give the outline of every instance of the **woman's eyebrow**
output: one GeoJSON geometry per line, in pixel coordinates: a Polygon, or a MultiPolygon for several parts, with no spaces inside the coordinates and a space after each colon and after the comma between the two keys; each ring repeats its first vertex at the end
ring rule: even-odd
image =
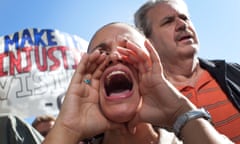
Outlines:
{"type": "Polygon", "coordinates": [[[105,48],[105,49],[109,47],[106,43],[101,43],[99,44],[92,49],[91,51],[95,51],[97,49],[101,47],[101,48],[105,48]]]}

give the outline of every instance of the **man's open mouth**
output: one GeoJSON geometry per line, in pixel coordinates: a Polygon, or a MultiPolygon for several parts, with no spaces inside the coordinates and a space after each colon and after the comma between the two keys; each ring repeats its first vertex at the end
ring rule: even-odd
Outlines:
{"type": "Polygon", "coordinates": [[[107,96],[111,96],[118,95],[122,93],[131,91],[133,87],[133,83],[131,78],[126,72],[122,71],[113,71],[107,75],[104,81],[104,85],[107,96]]]}

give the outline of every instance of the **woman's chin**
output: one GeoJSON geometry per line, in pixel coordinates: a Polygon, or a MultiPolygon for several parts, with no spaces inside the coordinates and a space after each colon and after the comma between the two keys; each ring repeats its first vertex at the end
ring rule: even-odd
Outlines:
{"type": "Polygon", "coordinates": [[[127,114],[121,115],[122,114],[117,115],[116,114],[112,115],[108,115],[107,118],[112,121],[118,123],[124,123],[130,121],[133,117],[135,115],[131,114],[127,114]]]}
{"type": "Polygon", "coordinates": [[[110,120],[114,122],[121,123],[127,122],[131,120],[135,115],[136,113],[136,109],[133,110],[127,109],[123,110],[119,110],[111,111],[105,111],[104,113],[106,117],[110,120]]]}

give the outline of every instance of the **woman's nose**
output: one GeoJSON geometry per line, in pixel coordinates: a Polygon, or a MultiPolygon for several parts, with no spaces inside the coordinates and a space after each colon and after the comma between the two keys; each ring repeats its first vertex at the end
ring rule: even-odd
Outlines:
{"type": "Polygon", "coordinates": [[[113,63],[118,63],[122,61],[121,56],[121,54],[117,51],[115,50],[111,52],[109,56],[110,57],[110,61],[111,65],[113,63]]]}
{"type": "Polygon", "coordinates": [[[120,59],[121,61],[121,56],[119,52],[115,50],[111,53],[110,54],[110,60],[113,62],[119,62],[120,59]]]}

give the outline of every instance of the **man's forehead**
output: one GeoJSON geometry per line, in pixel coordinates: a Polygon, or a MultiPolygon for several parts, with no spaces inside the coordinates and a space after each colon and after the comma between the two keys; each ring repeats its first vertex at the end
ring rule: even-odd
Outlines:
{"type": "Polygon", "coordinates": [[[184,14],[188,15],[189,14],[187,6],[185,2],[181,0],[176,1],[172,2],[170,1],[172,7],[177,11],[182,14],[184,14]]]}
{"type": "Polygon", "coordinates": [[[160,14],[162,13],[169,14],[170,11],[171,13],[171,11],[176,13],[181,14],[189,15],[188,9],[186,3],[184,1],[180,0],[178,1],[174,0],[174,1],[163,2],[156,5],[154,8],[159,10],[160,12],[161,10],[160,14]]]}

